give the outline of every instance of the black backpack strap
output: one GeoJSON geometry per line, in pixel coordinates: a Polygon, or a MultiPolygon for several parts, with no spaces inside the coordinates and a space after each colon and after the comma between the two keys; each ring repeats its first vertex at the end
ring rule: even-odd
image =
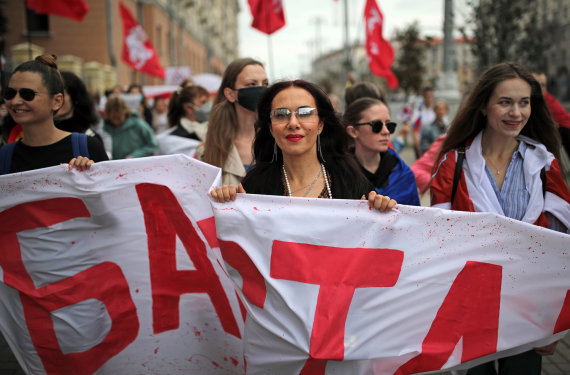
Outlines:
{"type": "Polygon", "coordinates": [[[72,148],[74,157],[82,156],[89,158],[88,144],[87,143],[88,137],[86,134],[73,132],[72,135],[72,148]]]}
{"type": "Polygon", "coordinates": [[[460,179],[463,161],[465,157],[465,147],[461,147],[457,149],[457,155],[458,153],[456,164],[453,181],[452,192],[450,201],[452,206],[453,206],[454,200],[456,193],[457,187],[460,179]]]}
{"type": "Polygon", "coordinates": [[[12,142],[7,144],[0,148],[0,175],[2,175],[10,173],[12,158],[14,151],[17,142],[12,142]]]}
{"type": "Polygon", "coordinates": [[[545,196],[546,190],[546,178],[545,167],[544,167],[541,169],[540,176],[542,183],[542,188],[543,196],[545,196]]]}

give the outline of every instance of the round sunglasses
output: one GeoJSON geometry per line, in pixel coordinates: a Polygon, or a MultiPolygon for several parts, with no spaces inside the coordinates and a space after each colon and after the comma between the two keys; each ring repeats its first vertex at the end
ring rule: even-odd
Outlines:
{"type": "Polygon", "coordinates": [[[21,88],[18,90],[15,89],[10,87],[7,87],[4,92],[4,99],[6,100],[10,100],[14,99],[17,93],[18,93],[21,98],[25,101],[33,101],[36,95],[41,93],[28,88],[21,88]]]}
{"type": "Polygon", "coordinates": [[[387,128],[390,134],[393,134],[397,126],[397,123],[393,122],[385,122],[385,123],[380,120],[373,120],[373,121],[361,123],[353,124],[354,127],[365,125],[370,125],[374,133],[379,133],[381,132],[384,125],[386,125],[387,128]]]}

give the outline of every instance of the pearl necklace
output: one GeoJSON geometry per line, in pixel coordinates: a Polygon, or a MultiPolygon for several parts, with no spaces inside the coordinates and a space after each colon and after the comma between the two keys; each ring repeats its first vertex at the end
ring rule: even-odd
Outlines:
{"type": "MultiPolygon", "coordinates": [[[[310,185],[308,189],[304,195],[305,198],[311,190],[321,174],[325,175],[324,176],[325,185],[327,190],[329,199],[332,199],[332,194],[328,177],[326,170],[323,164],[321,162],[321,170],[314,180],[310,185]]],[[[290,182],[289,184],[288,176],[284,165],[283,163],[282,168],[282,169],[285,180],[288,196],[292,196],[291,191],[290,182]]]]}

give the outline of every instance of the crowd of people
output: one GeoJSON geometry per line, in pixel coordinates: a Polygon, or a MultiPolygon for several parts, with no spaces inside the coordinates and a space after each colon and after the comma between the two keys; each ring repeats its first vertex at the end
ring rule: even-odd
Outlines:
{"type": "MultiPolygon", "coordinates": [[[[7,114],[3,121],[2,136],[4,146],[0,148],[0,174],[14,173],[66,163],[71,168],[85,169],[99,161],[181,153],[221,168],[223,185],[212,190],[211,197],[220,202],[235,200],[238,193],[261,194],[330,199],[368,199],[370,206],[382,212],[389,211],[397,204],[420,205],[420,196],[430,189],[432,206],[452,210],[494,213],[568,234],[570,226],[570,196],[559,161],[569,149],[570,116],[546,90],[544,74],[532,73],[516,63],[506,62],[488,68],[480,77],[451,120],[447,119],[448,103],[436,99],[432,87],[422,90],[422,99],[400,126],[394,120],[382,91],[369,82],[355,83],[346,89],[344,114],[340,115],[327,94],[318,85],[304,80],[282,81],[270,84],[262,62],[249,58],[236,59],[227,68],[214,101],[204,88],[185,81],[169,98],[160,97],[150,106],[139,85],[131,85],[124,97],[120,86],[110,91],[100,115],[81,80],[71,72],[58,72],[55,55],[44,55],[16,67],[3,93],[7,114]],[[417,161],[409,167],[399,155],[410,135],[417,161]]],[[[556,343],[499,361],[504,374],[540,374],[541,355],[554,353],[556,343]]],[[[471,369],[468,374],[495,374],[494,363],[487,363],[471,369]]]]}

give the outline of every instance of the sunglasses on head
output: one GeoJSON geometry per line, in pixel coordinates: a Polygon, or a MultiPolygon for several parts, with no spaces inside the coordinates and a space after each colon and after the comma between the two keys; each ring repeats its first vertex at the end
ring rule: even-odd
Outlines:
{"type": "Polygon", "coordinates": [[[380,120],[376,120],[372,121],[363,123],[358,123],[351,126],[357,127],[355,126],[369,125],[372,127],[372,131],[375,133],[379,133],[381,132],[384,125],[386,125],[387,128],[390,134],[393,134],[397,126],[398,125],[394,122],[385,122],[385,123],[380,120]]]}
{"type": "Polygon", "coordinates": [[[21,98],[26,101],[33,101],[36,95],[42,93],[40,93],[28,88],[21,88],[18,90],[15,89],[10,87],[7,87],[4,92],[4,99],[6,100],[10,100],[14,99],[17,93],[18,93],[21,98]]]}

